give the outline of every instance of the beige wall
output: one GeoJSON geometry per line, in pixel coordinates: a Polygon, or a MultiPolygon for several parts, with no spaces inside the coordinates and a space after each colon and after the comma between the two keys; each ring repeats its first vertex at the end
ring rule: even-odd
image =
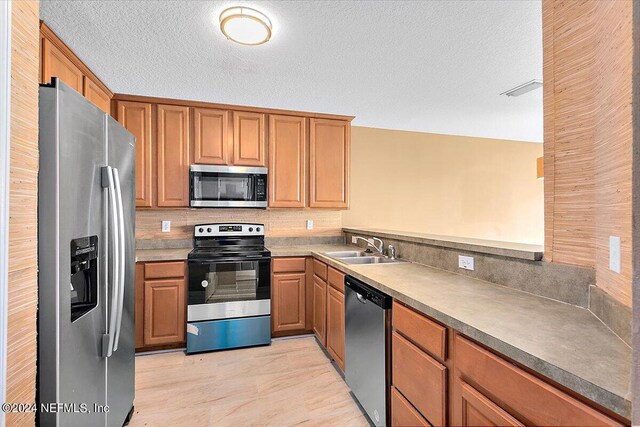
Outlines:
{"type": "MultiPolygon", "coordinates": [[[[11,111],[10,168],[9,270],[8,309],[7,402],[26,403],[35,402],[36,350],[37,272],[37,190],[38,164],[38,90],[39,50],[39,6],[37,2],[25,1],[13,1],[12,6],[11,111]]],[[[28,412],[6,414],[6,425],[11,426],[34,426],[34,413],[28,412]]]]}
{"type": "Polygon", "coordinates": [[[384,228],[395,230],[539,244],[543,243],[543,181],[536,179],[536,158],[542,156],[542,144],[358,127],[352,129],[351,210],[343,212],[343,225],[384,228]]]}

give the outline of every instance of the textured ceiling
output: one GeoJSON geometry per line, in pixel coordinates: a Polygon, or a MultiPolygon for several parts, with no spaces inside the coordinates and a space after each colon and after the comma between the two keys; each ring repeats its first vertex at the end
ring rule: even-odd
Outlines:
{"type": "Polygon", "coordinates": [[[542,77],[541,1],[253,1],[48,1],[41,1],[40,16],[114,92],[215,102],[356,115],[355,125],[542,142],[542,89],[512,99],[498,94],[529,80],[542,77]],[[220,12],[231,5],[252,6],[266,13],[273,21],[273,37],[269,43],[255,48],[226,41],[216,23],[220,12]]]}

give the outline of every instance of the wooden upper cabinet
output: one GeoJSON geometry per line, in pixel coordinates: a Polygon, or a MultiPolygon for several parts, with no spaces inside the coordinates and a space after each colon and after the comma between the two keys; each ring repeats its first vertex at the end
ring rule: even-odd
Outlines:
{"type": "Polygon", "coordinates": [[[189,207],[189,107],[166,105],[157,105],[157,206],[162,207],[189,207]]]}
{"type": "Polygon", "coordinates": [[[266,165],[265,152],[265,115],[261,113],[245,112],[241,112],[235,111],[233,115],[233,164],[239,166],[260,166],[262,167],[266,165]]]}
{"type": "Polygon", "coordinates": [[[83,92],[83,73],[67,56],[50,41],[46,38],[42,38],[42,68],[41,72],[42,76],[42,83],[50,83],[52,77],[57,77],[73,89],[82,94],[83,92]]]}
{"type": "Polygon", "coordinates": [[[153,206],[152,191],[153,187],[152,182],[152,105],[148,103],[123,101],[117,101],[116,107],[117,113],[117,120],[128,130],[133,134],[136,139],[136,207],[149,207],[153,206]]]}
{"type": "Polygon", "coordinates": [[[305,329],[306,313],[306,294],[305,290],[306,286],[305,273],[278,274],[273,274],[273,299],[272,303],[273,311],[272,315],[273,327],[273,332],[280,332],[305,329]]]}
{"type": "Polygon", "coordinates": [[[306,152],[307,140],[306,121],[304,117],[269,115],[269,207],[296,207],[301,208],[305,206],[306,181],[306,152]]]}
{"type": "Polygon", "coordinates": [[[201,108],[194,108],[194,163],[200,164],[227,165],[230,163],[228,129],[229,112],[225,110],[201,108]]]}
{"type": "Polygon", "coordinates": [[[309,206],[323,208],[348,208],[349,200],[350,139],[351,127],[349,121],[322,119],[310,119],[310,199],[309,206]]]}
{"type": "Polygon", "coordinates": [[[84,96],[103,111],[108,114],[110,113],[111,98],[101,87],[88,77],[84,75],[84,85],[83,92],[84,96]]]}

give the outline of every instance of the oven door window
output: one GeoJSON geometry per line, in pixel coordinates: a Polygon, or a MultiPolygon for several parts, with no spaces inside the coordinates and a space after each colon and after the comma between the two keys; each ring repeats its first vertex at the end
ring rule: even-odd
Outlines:
{"type": "Polygon", "coordinates": [[[192,188],[194,200],[213,201],[253,201],[255,192],[255,175],[249,174],[208,173],[198,172],[192,172],[192,188]]]}
{"type": "Polygon", "coordinates": [[[269,278],[268,277],[269,265],[268,261],[243,261],[239,262],[226,262],[192,263],[189,269],[189,304],[211,304],[238,301],[250,301],[269,298],[270,294],[269,278]]]}

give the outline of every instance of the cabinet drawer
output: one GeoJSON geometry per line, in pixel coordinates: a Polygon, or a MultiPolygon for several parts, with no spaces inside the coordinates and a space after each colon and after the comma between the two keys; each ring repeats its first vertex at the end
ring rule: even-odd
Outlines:
{"type": "Polygon", "coordinates": [[[431,424],[439,426],[445,425],[446,417],[446,368],[396,332],[392,332],[392,383],[411,403],[431,424]]]}
{"type": "Polygon", "coordinates": [[[286,273],[301,272],[305,272],[306,265],[305,258],[302,257],[298,258],[274,258],[272,261],[272,273],[286,273]]]}
{"type": "Polygon", "coordinates": [[[411,340],[416,345],[442,361],[446,360],[446,327],[443,326],[429,319],[423,315],[394,301],[392,309],[392,322],[393,328],[411,340]]]}
{"type": "Polygon", "coordinates": [[[328,283],[334,288],[344,294],[344,286],[345,274],[331,267],[328,267],[328,271],[327,275],[328,277],[328,283]]]}
{"type": "Polygon", "coordinates": [[[315,259],[314,258],[313,264],[313,268],[314,274],[318,276],[320,278],[325,281],[327,280],[327,265],[322,262],[315,259]]]}
{"type": "Polygon", "coordinates": [[[414,427],[416,426],[430,427],[430,425],[401,393],[393,386],[391,388],[391,427],[414,427]]]}
{"type": "Polygon", "coordinates": [[[185,263],[181,261],[179,262],[165,262],[149,263],[145,263],[145,279],[175,278],[181,277],[185,277],[185,263]]]}
{"type": "Polygon", "coordinates": [[[454,343],[456,376],[460,377],[469,384],[476,384],[486,392],[487,397],[504,407],[509,408],[514,415],[518,414],[526,424],[565,426],[571,425],[598,426],[620,426],[621,424],[536,377],[463,337],[457,334],[454,343]]]}

